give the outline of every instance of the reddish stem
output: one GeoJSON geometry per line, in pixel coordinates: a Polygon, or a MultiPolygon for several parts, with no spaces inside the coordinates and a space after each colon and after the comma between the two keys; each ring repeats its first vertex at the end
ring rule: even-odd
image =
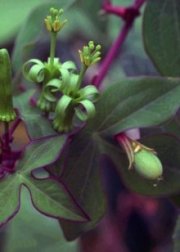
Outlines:
{"type": "Polygon", "coordinates": [[[118,37],[113,44],[106,56],[100,67],[99,74],[96,76],[95,77],[93,81],[94,85],[99,88],[109,69],[113,61],[117,56],[117,54],[120,48],[124,42],[127,36],[132,25],[132,23],[125,23],[123,27],[121,32],[120,32],[118,37]]]}
{"type": "Polygon", "coordinates": [[[11,138],[12,136],[19,124],[20,124],[21,120],[20,118],[17,118],[11,128],[10,127],[9,134],[11,138]]]}
{"type": "Polygon", "coordinates": [[[92,81],[95,86],[99,88],[109,69],[112,63],[119,53],[121,48],[122,48],[124,42],[127,37],[136,17],[140,14],[139,10],[146,0],[136,0],[133,6],[127,7],[128,8],[118,7],[112,6],[111,2],[109,1],[105,1],[103,8],[108,13],[112,13],[119,16],[124,19],[125,23],[122,28],[117,38],[109,50],[105,58],[100,67],[99,73],[98,75],[94,77],[93,81],[92,81]]]}

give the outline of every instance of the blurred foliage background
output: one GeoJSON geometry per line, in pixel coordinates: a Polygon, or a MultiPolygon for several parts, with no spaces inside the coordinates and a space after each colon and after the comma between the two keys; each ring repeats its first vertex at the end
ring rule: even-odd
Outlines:
{"type": "MultiPolygon", "coordinates": [[[[172,205],[166,200],[150,199],[138,196],[126,190],[115,172],[111,170],[112,164],[106,162],[105,167],[105,185],[109,201],[109,211],[104,219],[99,225],[97,229],[84,235],[80,241],[68,243],[64,240],[62,232],[56,220],[41,215],[33,209],[26,191],[24,191],[21,209],[17,216],[6,227],[1,230],[1,251],[8,252],[36,252],[47,251],[76,252],[80,251],[91,252],[110,252],[141,252],[156,252],[160,251],[167,252],[172,251],[171,242],[171,235],[175,219],[167,216],[175,216],[175,211],[172,205]],[[164,227],[168,225],[168,229],[164,227]]],[[[78,49],[87,41],[92,40],[103,45],[103,57],[121,29],[123,22],[119,18],[100,14],[101,4],[101,0],[93,0],[89,1],[81,0],[53,0],[49,1],[41,0],[0,0],[0,48],[5,47],[9,49],[13,61],[14,79],[14,88],[17,93],[23,85],[23,89],[27,87],[21,77],[22,64],[31,57],[35,57],[44,60],[48,57],[49,49],[49,37],[43,25],[43,19],[47,14],[50,7],[64,8],[64,17],[68,19],[68,23],[58,37],[57,54],[62,60],[73,59],[79,64],[78,53],[78,49]]],[[[123,47],[120,55],[113,64],[105,80],[104,85],[106,86],[126,76],[158,75],[158,74],[145,52],[142,39],[142,22],[143,8],[142,15],[138,17],[123,47]]],[[[113,4],[127,6],[132,3],[132,0],[113,0],[113,4]]],[[[95,67],[89,74],[89,79],[93,76],[97,70],[95,67]]]]}

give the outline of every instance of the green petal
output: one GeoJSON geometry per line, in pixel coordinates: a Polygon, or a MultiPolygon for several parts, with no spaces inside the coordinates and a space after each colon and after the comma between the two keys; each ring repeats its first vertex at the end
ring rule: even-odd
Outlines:
{"type": "Polygon", "coordinates": [[[91,101],[87,100],[84,100],[78,103],[81,105],[76,108],[75,109],[76,116],[82,121],[86,121],[87,119],[92,118],[95,114],[95,107],[93,103],[91,101]]]}
{"type": "Polygon", "coordinates": [[[33,59],[28,61],[24,64],[23,69],[23,73],[26,79],[32,81],[36,83],[41,83],[44,79],[45,71],[45,67],[43,63],[39,60],[35,59],[33,59]]]}
{"type": "Polygon", "coordinates": [[[58,102],[56,108],[55,112],[58,117],[62,119],[66,116],[66,111],[71,104],[72,102],[72,98],[66,95],[63,95],[58,102]]]}
{"type": "Polygon", "coordinates": [[[74,71],[78,69],[77,68],[74,62],[72,61],[68,61],[64,62],[61,66],[63,68],[67,69],[71,71],[74,70],[74,71]]]}
{"type": "Polygon", "coordinates": [[[96,87],[92,85],[89,85],[81,89],[80,90],[79,92],[80,98],[85,99],[87,99],[93,102],[97,101],[97,98],[98,100],[100,94],[96,87]]]}
{"type": "Polygon", "coordinates": [[[56,99],[55,93],[59,91],[60,91],[62,83],[62,81],[58,79],[53,79],[51,80],[45,85],[44,90],[44,96],[47,100],[51,102],[55,102],[57,98],[56,99]]]}

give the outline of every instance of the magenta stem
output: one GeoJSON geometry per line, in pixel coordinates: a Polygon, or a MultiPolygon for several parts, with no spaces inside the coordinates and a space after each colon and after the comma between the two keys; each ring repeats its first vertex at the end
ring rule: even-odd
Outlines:
{"type": "MultiPolygon", "coordinates": [[[[112,63],[118,55],[123,45],[123,44],[127,37],[137,15],[135,15],[131,17],[133,18],[127,18],[129,19],[125,20],[125,24],[123,25],[122,29],[119,34],[117,38],[114,43],[113,43],[106,56],[100,67],[99,73],[98,75],[94,77],[93,81],[92,81],[94,85],[98,88],[99,88],[107,73],[112,63]]],[[[132,10],[133,7],[136,11],[140,11],[139,10],[146,0],[136,0],[133,6],[127,8],[128,11],[128,8],[132,10]]],[[[108,11],[108,6],[106,6],[106,10],[108,11]]],[[[121,7],[117,7],[117,12],[118,10],[121,7]]],[[[111,4],[109,8],[112,9],[112,8],[111,4]]],[[[114,8],[113,7],[114,14],[116,14],[114,10],[114,8]]],[[[133,15],[133,12],[131,12],[131,15],[133,15]]]]}
{"type": "Polygon", "coordinates": [[[17,118],[12,126],[9,131],[10,138],[12,136],[19,124],[20,124],[21,120],[20,118],[17,118]]]}
{"type": "Polygon", "coordinates": [[[134,4],[134,6],[136,9],[140,9],[145,2],[147,0],[136,0],[134,4]]]}
{"type": "Polygon", "coordinates": [[[94,85],[98,88],[99,88],[107,73],[112,63],[117,56],[117,55],[125,40],[127,36],[132,25],[132,23],[128,23],[126,22],[123,27],[121,32],[120,32],[118,37],[113,44],[106,56],[100,67],[99,73],[95,78],[93,82],[94,85]]]}

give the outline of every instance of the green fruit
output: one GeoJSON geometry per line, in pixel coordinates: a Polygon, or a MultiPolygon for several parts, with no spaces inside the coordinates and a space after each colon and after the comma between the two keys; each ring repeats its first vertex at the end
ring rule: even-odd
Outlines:
{"type": "Polygon", "coordinates": [[[143,149],[141,149],[141,150],[134,154],[134,165],[135,169],[139,174],[145,178],[153,180],[157,179],[162,176],[163,170],[161,162],[157,156],[151,151],[143,149]]]}

